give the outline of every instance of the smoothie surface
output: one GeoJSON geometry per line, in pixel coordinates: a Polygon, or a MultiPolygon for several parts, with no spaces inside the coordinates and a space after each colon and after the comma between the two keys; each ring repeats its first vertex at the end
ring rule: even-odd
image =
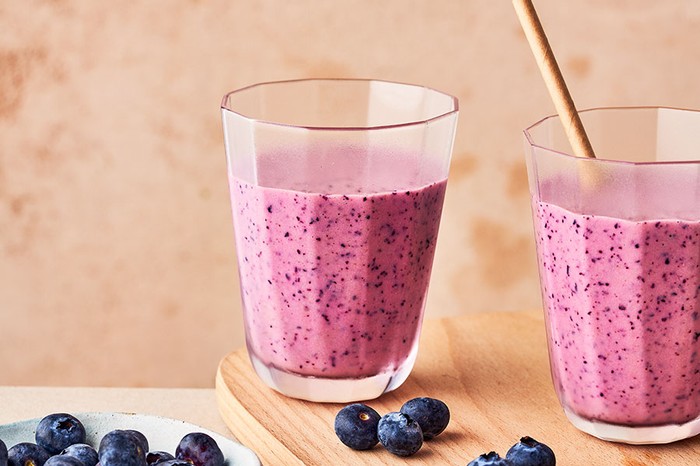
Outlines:
{"type": "Polygon", "coordinates": [[[549,203],[537,201],[534,205],[536,238],[548,329],[550,360],[555,388],[564,406],[579,416],[590,420],[622,425],[645,426],[685,423],[700,416],[700,318],[700,222],[681,220],[631,221],[602,216],[578,214],[549,203]]]}
{"type": "Polygon", "coordinates": [[[258,185],[232,177],[231,189],[240,277],[242,288],[248,349],[258,359],[270,367],[305,376],[336,378],[361,378],[396,370],[416,348],[435,247],[446,184],[445,178],[430,182],[421,157],[409,155],[394,155],[386,159],[379,157],[370,162],[351,152],[325,156],[291,168],[289,174],[280,173],[278,161],[297,158],[299,154],[276,154],[261,158],[258,185]]]}

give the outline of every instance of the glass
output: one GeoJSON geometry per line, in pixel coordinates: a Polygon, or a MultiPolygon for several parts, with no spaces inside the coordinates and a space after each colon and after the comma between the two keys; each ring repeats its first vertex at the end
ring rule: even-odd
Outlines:
{"type": "Polygon", "coordinates": [[[525,130],[527,165],[552,377],[556,393],[569,420],[581,430],[602,439],[630,443],[665,443],[694,436],[700,432],[700,318],[700,112],[667,108],[607,108],[580,112],[598,159],[574,158],[558,117],[549,117],[525,130]]]}
{"type": "Polygon", "coordinates": [[[372,399],[403,384],[415,361],[458,114],[456,98],[425,87],[372,80],[328,80],[318,79],[265,83],[234,91],[223,98],[222,111],[247,348],[254,370],[267,385],[288,396],[315,401],[342,402],[372,399]]]}

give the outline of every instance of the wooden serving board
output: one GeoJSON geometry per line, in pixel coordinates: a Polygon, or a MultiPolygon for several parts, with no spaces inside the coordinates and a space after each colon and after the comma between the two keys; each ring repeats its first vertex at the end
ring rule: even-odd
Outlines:
{"type": "Polygon", "coordinates": [[[430,396],[444,400],[451,409],[451,422],[445,432],[428,443],[413,457],[403,459],[390,454],[379,445],[370,451],[358,452],[345,447],[335,436],[333,426],[335,415],[342,405],[313,403],[288,398],[266,387],[253,372],[245,350],[234,351],[221,361],[216,378],[217,401],[222,418],[239,441],[256,451],[263,463],[269,465],[373,465],[380,464],[443,465],[465,465],[479,454],[493,450],[503,455],[522,436],[528,435],[548,444],[554,450],[559,465],[651,466],[660,465],[700,465],[700,436],[670,445],[650,446],[630,446],[602,441],[581,432],[569,423],[559,405],[550,380],[543,320],[539,312],[477,314],[425,322],[418,359],[414,371],[402,387],[368,403],[381,414],[398,410],[405,400],[420,396],[430,396]]]}

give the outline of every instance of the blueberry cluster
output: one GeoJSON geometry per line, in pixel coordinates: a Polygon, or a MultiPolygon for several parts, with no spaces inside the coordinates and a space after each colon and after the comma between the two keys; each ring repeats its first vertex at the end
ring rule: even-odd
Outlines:
{"type": "Polygon", "coordinates": [[[114,430],[106,434],[101,440],[97,449],[86,443],[86,432],[82,423],[74,416],[64,413],[55,413],[44,417],[37,426],[35,437],[36,443],[24,442],[13,446],[8,450],[4,442],[0,439],[0,466],[184,466],[224,466],[224,456],[215,440],[205,433],[190,433],[183,437],[177,446],[174,455],[161,451],[150,451],[148,440],[142,433],[135,430],[114,430]]]}
{"type": "Polygon", "coordinates": [[[550,447],[545,444],[541,443],[530,437],[526,436],[521,438],[519,442],[514,445],[509,449],[504,459],[494,451],[483,454],[470,462],[467,466],[556,466],[556,459],[554,453],[550,447]]]}
{"type": "Polygon", "coordinates": [[[355,450],[367,450],[373,448],[377,443],[381,443],[390,453],[404,457],[414,455],[422,446],[424,440],[430,440],[445,430],[450,420],[450,413],[446,404],[440,400],[424,397],[410,400],[403,404],[399,412],[393,412],[380,416],[372,407],[359,403],[348,405],[339,411],[335,419],[335,432],[342,443],[355,450]]]}

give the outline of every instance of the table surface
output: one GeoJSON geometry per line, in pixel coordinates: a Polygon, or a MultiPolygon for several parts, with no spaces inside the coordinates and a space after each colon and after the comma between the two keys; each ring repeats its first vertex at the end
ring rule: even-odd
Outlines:
{"type": "Polygon", "coordinates": [[[265,464],[445,464],[464,465],[480,453],[492,450],[503,452],[522,435],[530,435],[553,446],[560,465],[621,465],[626,466],[697,465],[700,457],[700,437],[669,445],[636,447],[605,442],[581,433],[568,423],[558,404],[550,381],[543,324],[540,312],[485,314],[426,321],[416,368],[405,384],[397,390],[369,403],[381,412],[397,410],[405,399],[415,396],[434,396],[445,400],[452,409],[452,420],[445,433],[425,445],[417,455],[406,460],[395,457],[379,447],[367,452],[355,452],[341,445],[333,433],[332,424],[339,405],[310,403],[287,398],[263,386],[254,374],[243,350],[232,353],[223,359],[217,379],[218,393],[211,389],[93,388],[0,387],[0,424],[40,417],[52,412],[116,411],[145,413],[184,420],[238,440],[255,451],[265,464]]]}
{"type": "Polygon", "coordinates": [[[341,405],[312,403],[285,397],[264,386],[252,371],[245,349],[234,352],[222,359],[217,376],[217,399],[222,416],[233,433],[246,445],[255,450],[265,464],[399,464],[426,465],[443,464],[464,465],[480,454],[493,450],[502,454],[521,437],[527,435],[549,444],[555,452],[560,465],[621,465],[625,466],[700,465],[700,436],[670,445],[634,446],[606,442],[580,432],[569,423],[559,405],[550,378],[542,312],[480,314],[425,321],[418,359],[413,373],[400,388],[368,403],[381,414],[398,410],[403,402],[416,396],[431,396],[444,400],[451,409],[451,423],[443,434],[429,442],[414,456],[406,460],[393,456],[379,446],[369,451],[357,452],[344,447],[333,434],[333,420],[341,405]]]}
{"type": "Polygon", "coordinates": [[[59,412],[77,413],[82,412],[120,412],[148,414],[178,419],[200,426],[228,437],[234,438],[218,413],[214,390],[208,389],[119,388],[15,387],[0,386],[0,425],[21,420],[42,417],[50,413],[59,412]]]}

